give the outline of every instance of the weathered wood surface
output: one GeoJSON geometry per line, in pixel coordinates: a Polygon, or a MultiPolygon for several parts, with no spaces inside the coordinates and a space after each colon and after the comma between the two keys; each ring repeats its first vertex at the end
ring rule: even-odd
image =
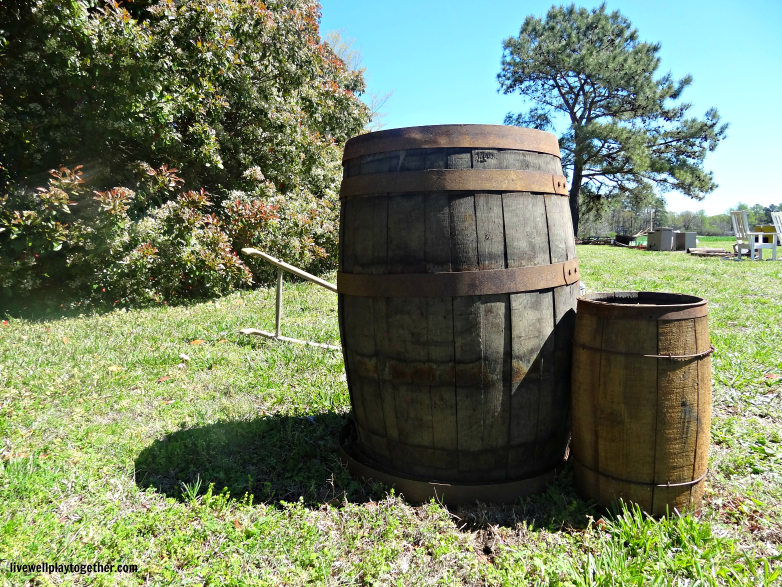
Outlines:
{"type": "Polygon", "coordinates": [[[413,149],[365,155],[345,162],[343,170],[343,177],[403,171],[419,171],[437,169],[502,169],[538,171],[562,175],[561,160],[554,155],[515,150],[499,149],[439,148],[437,149],[413,149]]]}
{"type": "Polygon", "coordinates": [[[657,516],[699,508],[705,480],[690,484],[705,474],[707,465],[711,402],[711,360],[709,355],[682,360],[648,357],[643,355],[690,355],[708,352],[710,347],[707,316],[676,319],[674,312],[659,320],[660,312],[650,312],[645,317],[638,306],[625,304],[596,308],[583,298],[579,303],[574,337],[572,383],[572,456],[577,486],[582,493],[607,507],[620,499],[637,503],[646,512],[657,516]]]}
{"type": "Polygon", "coordinates": [[[729,251],[723,249],[711,248],[691,248],[687,250],[687,253],[694,256],[713,257],[724,257],[732,255],[729,251]]]}
{"type": "MultiPolygon", "coordinates": [[[[399,473],[445,482],[485,482],[521,479],[546,471],[562,463],[568,436],[570,347],[577,290],[577,284],[553,289],[496,295],[430,298],[357,297],[340,294],[340,323],[349,386],[361,451],[399,473]]],[[[342,201],[341,244],[341,271],[362,274],[421,273],[476,271],[546,265],[576,258],[567,197],[519,192],[450,192],[418,194],[412,193],[350,198],[342,201]]],[[[345,162],[345,176],[433,169],[520,169],[562,174],[559,158],[547,154],[495,149],[436,148],[365,155],[345,162]]]]}

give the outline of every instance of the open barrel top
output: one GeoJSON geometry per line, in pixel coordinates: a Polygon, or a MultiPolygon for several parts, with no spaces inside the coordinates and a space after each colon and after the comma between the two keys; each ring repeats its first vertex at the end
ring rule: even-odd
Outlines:
{"type": "Polygon", "coordinates": [[[560,158],[559,143],[553,134],[538,130],[502,125],[458,124],[460,125],[433,125],[392,129],[364,134],[350,139],[346,144],[342,162],[366,155],[408,149],[457,148],[484,148],[522,150],[547,154],[560,158]]]}
{"type": "Polygon", "coordinates": [[[706,299],[692,295],[663,292],[609,292],[588,294],[579,298],[578,311],[590,315],[628,319],[653,320],[677,320],[697,318],[706,316],[708,312],[706,299]]]}

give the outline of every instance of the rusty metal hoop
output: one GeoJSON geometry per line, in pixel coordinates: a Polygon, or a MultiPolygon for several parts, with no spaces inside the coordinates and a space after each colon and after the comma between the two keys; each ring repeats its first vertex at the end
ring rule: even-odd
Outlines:
{"type": "Polygon", "coordinates": [[[356,274],[339,272],[337,276],[337,292],[346,295],[369,297],[413,297],[430,298],[456,296],[488,295],[541,290],[572,284],[579,281],[578,258],[564,262],[546,265],[478,271],[404,274],[356,274]]]}
{"type": "Polygon", "coordinates": [[[561,158],[558,141],[554,135],[543,131],[504,125],[455,125],[433,125],[392,129],[364,134],[350,139],[346,144],[343,156],[343,162],[364,155],[407,149],[457,148],[485,148],[522,150],[548,154],[561,158]]]}
{"type": "Polygon", "coordinates": [[[364,455],[360,455],[351,445],[350,439],[355,436],[355,423],[351,420],[342,429],[339,435],[339,453],[342,463],[347,466],[352,476],[381,482],[393,488],[411,502],[423,503],[433,499],[449,505],[469,504],[478,501],[486,503],[514,503],[520,498],[542,492],[550,485],[557,473],[561,471],[564,462],[555,468],[536,476],[524,479],[490,484],[470,484],[443,483],[410,476],[403,476],[373,461],[364,455]]]}

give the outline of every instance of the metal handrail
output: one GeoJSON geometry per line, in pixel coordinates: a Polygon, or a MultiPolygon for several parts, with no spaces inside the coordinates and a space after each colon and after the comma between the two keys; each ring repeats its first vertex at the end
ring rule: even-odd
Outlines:
{"type": "Polygon", "coordinates": [[[250,335],[256,335],[285,342],[290,342],[334,350],[341,350],[341,347],[323,343],[319,343],[286,337],[281,335],[282,295],[283,271],[287,271],[293,274],[310,281],[328,290],[337,293],[336,285],[321,279],[298,268],[254,248],[243,248],[242,252],[249,255],[258,256],[278,267],[275,309],[275,333],[268,332],[252,328],[241,329],[239,333],[250,335]]]}

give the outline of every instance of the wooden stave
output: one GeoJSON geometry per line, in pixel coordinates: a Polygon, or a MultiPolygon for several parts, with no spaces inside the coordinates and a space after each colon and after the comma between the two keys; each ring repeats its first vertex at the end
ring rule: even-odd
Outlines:
{"type": "MultiPolygon", "coordinates": [[[[548,418],[558,420],[557,425],[549,426],[548,435],[538,431],[532,440],[522,438],[505,448],[478,450],[470,450],[471,446],[443,447],[442,443],[456,427],[456,418],[432,420],[430,416],[421,420],[410,419],[410,411],[394,418],[408,423],[404,426],[391,425],[386,410],[399,411],[400,394],[409,402],[415,399],[416,386],[399,384],[383,379],[367,380],[355,375],[348,366],[351,397],[360,437],[367,452],[378,461],[404,473],[427,476],[434,480],[445,481],[476,482],[485,479],[498,480],[517,479],[536,474],[560,463],[567,443],[568,411],[552,413],[542,410],[530,409],[526,398],[520,400],[525,409],[540,419],[541,410],[548,418]],[[438,471],[435,462],[442,462],[443,455],[449,451],[458,455],[461,464],[453,470],[438,471]],[[366,406],[374,404],[384,410],[383,414],[376,413],[374,419],[383,422],[383,430],[369,430],[371,417],[364,411],[366,406]],[[418,462],[415,458],[398,452],[406,446],[416,452],[430,449],[431,460],[418,462]],[[420,441],[420,434],[412,441],[410,431],[423,431],[437,439],[437,446],[425,446],[434,442],[420,441]],[[386,432],[397,427],[396,439],[386,432]],[[501,460],[506,458],[507,466],[502,468],[501,460]]],[[[531,381],[532,395],[537,394],[538,406],[547,398],[547,405],[564,406],[568,404],[567,389],[541,390],[540,378],[552,378],[550,368],[531,381]]],[[[457,400],[449,400],[460,407],[465,405],[464,396],[476,391],[485,392],[475,384],[476,380],[465,377],[465,383],[457,387],[457,400]]],[[[449,386],[429,386],[429,402],[433,401],[434,394],[439,391],[442,398],[443,387],[453,396],[454,383],[449,386]]],[[[346,365],[350,364],[356,357],[348,348],[351,344],[346,340],[346,365]]],[[[558,380],[561,388],[568,378],[565,372],[558,380]]],[[[473,434],[480,437],[484,430],[480,428],[473,434]]],[[[458,422],[460,429],[464,430],[464,422],[458,422]]],[[[568,355],[559,355],[566,362],[568,355]]],[[[567,341],[567,335],[557,338],[567,341]]],[[[519,387],[520,382],[513,382],[514,387],[519,387]]],[[[567,286],[574,291],[576,286],[567,286]]],[[[550,298],[553,292],[546,292],[550,298]]],[[[381,356],[380,363],[386,358],[381,356]]]]}
{"type": "MultiPolygon", "coordinates": [[[[711,358],[708,354],[687,360],[647,357],[642,355],[685,355],[706,353],[710,348],[706,301],[701,299],[695,303],[671,304],[671,311],[653,311],[650,318],[644,318],[644,308],[607,303],[595,311],[589,300],[579,299],[574,339],[571,395],[573,419],[571,450],[576,485],[581,493],[607,507],[620,498],[637,503],[648,513],[659,517],[669,512],[699,510],[707,469],[711,406],[711,358]],[[646,387],[646,404],[639,406],[638,394],[612,411],[605,396],[612,392],[601,375],[608,372],[628,374],[628,379],[646,387]],[[616,448],[609,436],[619,430],[631,430],[622,440],[631,453],[625,458],[632,464],[633,457],[646,452],[640,466],[611,467],[616,448]],[[620,415],[631,401],[635,417],[631,423],[620,415]],[[671,415],[681,411],[686,418],[678,421],[671,415]],[[642,447],[642,441],[651,436],[655,440],[642,447]],[[622,340],[636,343],[629,350],[622,340]],[[695,384],[676,385],[694,378],[695,384]],[[599,457],[611,449],[608,460],[599,457]],[[596,348],[595,339],[601,339],[601,348],[596,348]],[[682,444],[678,451],[668,448],[682,444]],[[693,318],[693,307],[699,310],[693,318]],[[610,338],[606,343],[606,327],[610,338]]],[[[626,457],[621,451],[617,462],[626,457]]]]}
{"type": "MultiPolygon", "coordinates": [[[[354,208],[359,205],[356,200],[362,201],[361,205],[374,207],[376,214],[381,211],[386,198],[404,194],[384,194],[377,200],[368,200],[366,195],[348,203],[341,201],[339,260],[339,271],[350,273],[419,273],[423,272],[432,273],[451,270],[436,266],[426,267],[425,271],[409,270],[392,270],[387,271],[375,266],[367,270],[363,263],[354,268],[354,262],[345,268],[345,252],[342,245],[345,241],[344,226],[349,223],[343,220],[349,217],[354,208]]],[[[514,152],[530,156],[522,160],[510,160],[507,166],[498,167],[501,169],[524,171],[536,171],[540,166],[536,161],[543,157],[549,156],[523,151],[514,152]]],[[[469,158],[458,160],[448,163],[447,169],[481,169],[486,168],[474,158],[469,158]]],[[[425,194],[427,207],[433,202],[441,199],[447,194],[451,196],[458,196],[459,192],[436,192],[425,194]]],[[[554,175],[563,175],[560,160],[556,157],[556,166],[548,169],[554,175]]],[[[540,225],[541,221],[546,218],[539,215],[535,220],[537,226],[524,226],[527,231],[534,232],[535,227],[540,225]]],[[[372,232],[369,226],[362,226],[365,232],[365,236],[362,240],[366,241],[366,233],[372,232]]],[[[528,262],[518,266],[524,266],[542,264],[538,262],[528,262]]],[[[516,220],[524,224],[526,217],[520,216],[516,220]]],[[[475,149],[464,150],[465,155],[470,155],[475,149]]],[[[464,192],[461,194],[466,195],[481,192],[464,192]]],[[[431,169],[426,165],[421,171],[431,169]]],[[[403,195],[412,195],[416,192],[410,192],[403,195]]],[[[383,229],[382,225],[374,228],[383,229]]],[[[572,222],[569,230],[572,232],[572,222]]],[[[383,238],[375,240],[382,242],[383,238]]],[[[390,172],[393,170],[389,169],[384,172],[390,172]]],[[[504,192],[509,194],[518,192],[504,192]]],[[[450,126],[462,126],[460,125],[446,125],[450,126]]],[[[519,131],[528,129],[515,129],[519,131]]],[[[349,224],[355,224],[354,220],[349,224]]],[[[480,149],[479,151],[485,151],[485,149],[480,149]]],[[[552,195],[554,189],[552,185],[552,195]]]]}
{"type": "MultiPolygon", "coordinates": [[[[471,450],[472,445],[448,446],[449,434],[451,442],[461,441],[463,435],[455,433],[458,421],[453,411],[449,422],[430,418],[415,419],[411,411],[401,412],[400,395],[413,406],[423,390],[425,402],[435,402],[435,393],[442,399],[444,388],[450,393],[450,403],[461,407],[465,405],[464,396],[477,390],[485,394],[480,375],[474,372],[483,365],[460,365],[461,385],[419,386],[396,382],[391,378],[366,378],[349,367],[357,358],[352,341],[346,337],[345,353],[349,376],[348,381],[362,448],[375,460],[403,473],[444,481],[473,482],[484,480],[500,481],[534,476],[561,463],[567,442],[568,411],[530,410],[526,398],[514,399],[507,395],[510,402],[519,403],[540,420],[543,413],[550,422],[547,432],[537,431],[531,439],[523,437],[505,446],[486,449],[482,435],[490,427],[486,425],[473,431],[472,442],[478,437],[481,443],[481,450],[471,450]],[[445,466],[448,454],[459,461],[457,465],[445,466]],[[405,424],[392,425],[387,410],[394,414],[394,420],[405,424]],[[369,405],[380,406],[381,413],[367,409],[369,405]],[[431,441],[422,440],[424,433],[431,441]],[[393,437],[389,431],[396,430],[393,437]]],[[[552,367],[527,382],[532,394],[538,393],[536,405],[567,406],[569,389],[564,388],[569,379],[566,371],[558,378],[552,377],[552,367]],[[541,389],[540,378],[555,379],[559,389],[541,389]]],[[[382,372],[386,357],[380,356],[378,370],[382,372]]],[[[386,300],[365,298],[369,303],[381,304],[386,300]]],[[[568,286],[572,298],[577,294],[576,286],[568,286]]],[[[568,362],[568,354],[560,354],[559,359],[568,362]]],[[[559,341],[568,340],[568,334],[556,337],[559,341]]],[[[542,292],[551,300],[554,292],[542,292]]],[[[465,423],[459,421],[459,430],[465,430],[465,423]]],[[[515,381],[510,384],[518,388],[521,382],[515,381]]],[[[483,309],[472,307],[476,314],[483,309]]],[[[506,371],[513,368],[503,364],[506,371]]],[[[510,385],[504,379],[502,386],[510,385]]],[[[507,428],[503,435],[511,433],[507,428]]]]}
{"type": "MultiPolygon", "coordinates": [[[[348,341],[350,328],[344,328],[343,319],[348,322],[354,320],[366,327],[368,315],[384,315],[388,310],[389,300],[378,298],[358,302],[354,300],[348,301],[348,307],[357,303],[364,306],[362,318],[356,320],[346,308],[345,296],[340,294],[340,322],[341,332],[347,334],[343,338],[343,349],[345,357],[350,390],[361,448],[374,460],[388,467],[409,475],[424,476],[442,481],[465,482],[488,481],[497,482],[534,476],[557,466],[562,460],[567,442],[567,413],[569,386],[569,377],[559,377],[557,388],[545,402],[549,405],[566,405],[565,414],[559,414],[559,422],[550,425],[551,429],[547,435],[537,435],[533,442],[523,442],[517,438],[515,445],[511,441],[510,421],[495,437],[505,435],[509,440],[505,445],[485,450],[471,451],[469,446],[453,446],[447,447],[462,465],[451,469],[433,466],[434,462],[448,462],[448,454],[429,450],[430,458],[426,458],[426,446],[400,444],[393,434],[382,436],[379,423],[382,419],[390,430],[398,425],[398,420],[387,405],[396,403],[391,398],[396,390],[393,381],[377,379],[377,386],[371,379],[359,375],[349,366],[361,358],[355,352],[357,340],[348,341]],[[370,417],[366,417],[365,406],[368,400],[383,404],[383,418],[376,412],[370,417]],[[528,464],[531,458],[538,460],[536,465],[528,464]],[[416,454],[425,455],[416,461],[416,454]]],[[[559,318],[567,316],[564,323],[558,327],[559,337],[551,344],[550,355],[557,349],[560,359],[556,367],[567,371],[570,363],[569,343],[572,332],[572,313],[578,291],[577,283],[542,292],[526,292],[501,296],[473,296],[468,301],[464,298],[448,298],[423,300],[419,298],[407,298],[404,302],[420,308],[427,304],[446,308],[450,303],[451,313],[458,307],[466,315],[484,312],[484,304],[508,309],[523,298],[547,297],[553,323],[554,307],[559,308],[559,318]]],[[[565,251],[567,245],[558,242],[554,249],[555,255],[565,253],[564,258],[575,258],[575,251],[566,199],[561,196],[513,192],[496,194],[474,192],[457,194],[427,194],[418,207],[426,207],[429,203],[451,198],[473,198],[471,203],[474,213],[476,209],[476,198],[483,201],[484,206],[497,208],[497,200],[516,202],[520,200],[538,199],[544,208],[544,219],[548,228],[549,218],[545,213],[546,202],[561,213],[557,225],[570,227],[571,250],[565,251]]],[[[357,273],[412,272],[434,272],[453,269],[437,263],[437,259],[424,259],[422,263],[404,266],[389,261],[384,269],[376,263],[356,263],[356,259],[349,260],[342,249],[340,255],[340,270],[357,273]]],[[[483,378],[476,376],[475,369],[479,367],[473,359],[459,371],[459,381],[467,383],[456,388],[456,397],[467,397],[478,389],[482,392],[483,378]]],[[[353,203],[343,203],[343,221],[340,226],[341,232],[340,247],[347,241],[343,230],[348,223],[356,226],[356,217],[367,218],[373,216],[365,210],[357,214],[354,206],[383,208],[388,203],[381,199],[373,202],[353,203]]],[[[451,421],[439,422],[437,435],[432,429],[432,436],[438,435],[443,443],[454,442],[454,430],[469,430],[468,422],[457,423],[455,416],[451,421]]],[[[377,358],[376,369],[378,373],[389,370],[391,361],[381,353],[377,358]]],[[[519,368],[514,365],[503,364],[500,368],[503,373],[501,377],[508,381],[519,368]]],[[[364,233],[380,234],[380,241],[388,238],[388,234],[363,226],[364,233]]],[[[430,391],[430,400],[437,394],[442,399],[443,386],[434,386],[430,391]]],[[[386,200],[390,198],[416,196],[412,194],[383,196],[386,200]]],[[[530,258],[520,260],[532,265],[541,261],[530,258]]],[[[548,368],[545,374],[540,373],[540,379],[553,377],[548,368]]],[[[496,264],[484,263],[480,269],[496,268],[496,264]]],[[[509,400],[500,393],[500,404],[508,404],[509,400]]],[[[370,353],[377,353],[377,347],[389,342],[377,340],[381,343],[370,353]]],[[[413,428],[420,428],[422,423],[413,421],[413,428]]],[[[549,244],[547,239],[545,255],[550,255],[549,244]]],[[[500,405],[500,411],[510,409],[509,405],[500,405]]],[[[364,346],[365,353],[371,344],[367,339],[364,346]]],[[[401,389],[401,393],[410,397],[409,390],[401,389]]],[[[475,242],[476,250],[481,243],[476,237],[475,242]]],[[[372,250],[373,246],[371,242],[365,250],[372,250]]],[[[410,426],[405,430],[409,438],[410,426]]],[[[535,153],[532,158],[528,157],[523,161],[533,160],[535,153]]],[[[402,414],[409,419],[410,413],[402,414]]],[[[463,349],[465,353],[469,354],[469,349],[463,349]]],[[[552,262],[549,256],[545,262],[552,262]]],[[[457,399],[454,403],[461,404],[457,399]]]]}

